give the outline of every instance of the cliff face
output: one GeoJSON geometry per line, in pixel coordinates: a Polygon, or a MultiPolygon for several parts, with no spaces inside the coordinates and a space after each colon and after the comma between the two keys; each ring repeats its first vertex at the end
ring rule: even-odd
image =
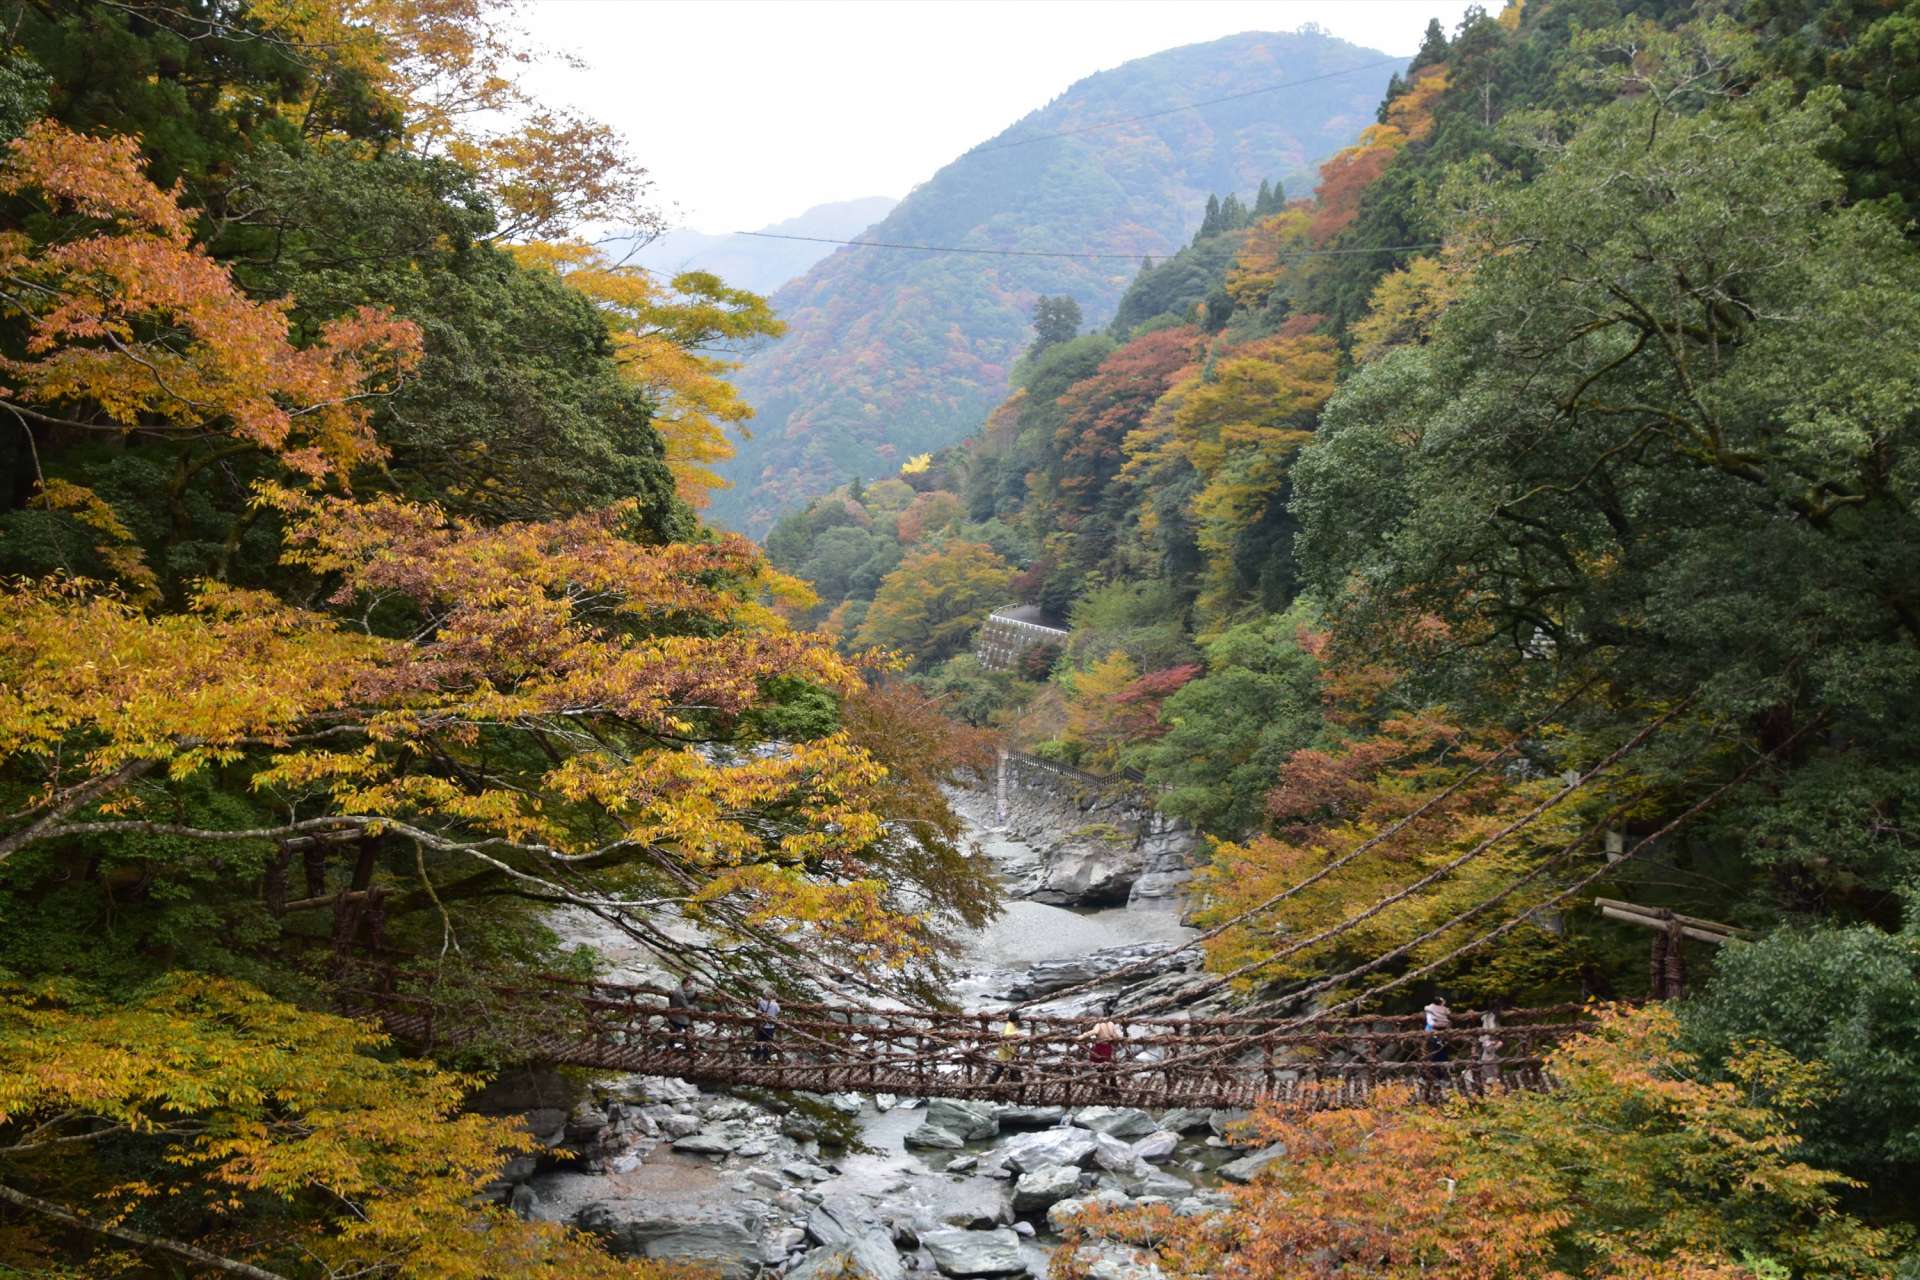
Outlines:
{"type": "Polygon", "coordinates": [[[1188,241],[1210,193],[1252,193],[1263,179],[1278,178],[1304,192],[1318,164],[1369,125],[1395,64],[1379,53],[1319,34],[1249,33],[1146,57],[1088,78],[991,140],[944,167],[860,238],[876,241],[1000,250],[1102,252],[1115,257],[1072,259],[842,248],[774,295],[790,333],[749,360],[737,381],[758,412],[753,436],[726,472],[735,488],[717,496],[712,515],[718,522],[761,534],[776,515],[848,478],[887,475],[913,454],[951,444],[971,430],[1006,392],[1008,368],[1030,341],[1031,303],[1041,294],[1073,296],[1091,323],[1110,315],[1145,256],[1164,257],[1188,241]],[[1252,95],[1186,112],[1167,108],[1236,94],[1252,95]],[[1154,111],[1153,118],[1088,129],[1154,111]]]}

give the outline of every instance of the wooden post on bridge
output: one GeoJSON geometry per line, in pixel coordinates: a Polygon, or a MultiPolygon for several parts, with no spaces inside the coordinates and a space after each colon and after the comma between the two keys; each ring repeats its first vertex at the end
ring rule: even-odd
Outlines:
{"type": "Polygon", "coordinates": [[[1678,914],[1668,909],[1646,907],[1618,900],[1595,898],[1594,903],[1607,918],[1654,930],[1650,953],[1650,991],[1654,999],[1676,999],[1684,993],[1686,978],[1682,941],[1688,938],[1721,946],[1731,939],[1747,936],[1745,931],[1709,920],[1678,914]]]}
{"type": "Polygon", "coordinates": [[[1479,1056],[1481,1064],[1480,1079],[1481,1091],[1485,1093],[1493,1091],[1500,1083],[1501,1076],[1499,1040],[1496,1033],[1498,1026],[1498,1014],[1490,1009],[1481,1015],[1482,1034],[1479,1038],[1479,1056]]]}

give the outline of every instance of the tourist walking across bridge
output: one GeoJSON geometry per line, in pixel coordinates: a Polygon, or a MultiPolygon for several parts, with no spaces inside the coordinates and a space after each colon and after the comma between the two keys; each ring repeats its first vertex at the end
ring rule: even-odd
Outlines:
{"type": "Polygon", "coordinates": [[[1021,1025],[1018,1013],[1010,1009],[1006,1014],[998,1032],[1000,1042],[994,1052],[995,1061],[988,1078],[988,1084],[998,1083],[1003,1077],[1019,1084],[1024,1078],[1024,1071],[1019,1063],[1024,1041],[1029,1034],[1021,1025]]]}
{"type": "Polygon", "coordinates": [[[1117,1059],[1120,1044],[1126,1039],[1125,1031],[1112,1018],[1113,1005],[1109,1004],[1104,1011],[1102,1020],[1080,1038],[1091,1042],[1088,1051],[1089,1061],[1100,1067],[1110,1067],[1117,1059]]]}
{"type": "Polygon", "coordinates": [[[1433,1001],[1424,1008],[1425,1029],[1428,1034],[1427,1053],[1429,1062],[1444,1063],[1449,1057],[1449,1038],[1446,1034],[1452,1027],[1452,1013],[1444,995],[1436,995],[1433,1001]]]}
{"type": "Polygon", "coordinates": [[[758,1018],[755,1028],[755,1045],[751,1054],[752,1060],[757,1063],[771,1062],[778,1020],[781,1011],[779,1003],[770,992],[763,992],[756,1002],[755,1010],[758,1018]]]}

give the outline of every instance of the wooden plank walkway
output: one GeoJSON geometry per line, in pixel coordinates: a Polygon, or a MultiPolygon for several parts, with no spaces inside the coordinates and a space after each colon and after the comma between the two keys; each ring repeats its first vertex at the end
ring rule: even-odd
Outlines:
{"type": "Polygon", "coordinates": [[[1542,1063],[1551,1046],[1586,1025],[1576,1005],[1457,1016],[1454,1029],[1435,1035],[1424,1031],[1419,1015],[1315,1021],[1230,1018],[1115,1018],[1127,1035],[1111,1063],[1090,1060],[1092,1018],[1025,1017],[1012,1059],[1001,1058],[1000,1014],[802,1004],[784,1007],[768,1042],[756,1038],[762,1020],[738,1007],[692,1009],[685,1030],[670,1025],[663,992],[611,984],[557,984],[546,990],[505,989],[463,1011],[418,997],[362,990],[347,1001],[353,1011],[377,1016],[398,1039],[422,1047],[475,1047],[498,1057],[596,1069],[680,1077],[705,1086],[951,1097],[1040,1105],[1250,1107],[1263,1101],[1319,1108],[1357,1105],[1383,1085],[1407,1086],[1419,1100],[1551,1086],[1542,1063]]]}

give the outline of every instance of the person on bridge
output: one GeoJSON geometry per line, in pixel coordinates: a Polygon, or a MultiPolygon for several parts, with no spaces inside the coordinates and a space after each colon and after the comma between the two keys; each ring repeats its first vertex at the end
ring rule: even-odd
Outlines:
{"type": "Polygon", "coordinates": [[[998,1083],[1004,1077],[1018,1084],[1024,1080],[1024,1072],[1018,1061],[1023,1047],[1021,1043],[1029,1034],[1021,1026],[1017,1012],[1008,1010],[998,1032],[1000,1043],[994,1052],[995,1064],[988,1075],[988,1084],[998,1083]]]}
{"type": "Polygon", "coordinates": [[[759,1063],[771,1062],[773,1054],[773,1043],[781,1010],[778,1002],[770,992],[763,992],[756,1002],[756,1013],[759,1019],[755,1029],[755,1045],[751,1054],[752,1061],[759,1063]]]}
{"type": "Polygon", "coordinates": [[[1081,1038],[1091,1042],[1088,1052],[1089,1060],[1098,1066],[1110,1066],[1116,1059],[1120,1045],[1126,1038],[1125,1031],[1111,1018],[1113,1007],[1110,1002],[1103,1012],[1102,1020],[1081,1038]]]}
{"type": "Polygon", "coordinates": [[[1452,1014],[1445,996],[1435,995],[1434,1001],[1424,1008],[1425,1029],[1428,1034],[1428,1060],[1435,1063],[1445,1063],[1449,1055],[1449,1039],[1446,1034],[1452,1027],[1452,1014]]]}
{"type": "Polygon", "coordinates": [[[693,998],[684,977],[667,995],[668,1010],[669,1046],[690,1054],[692,1050],[691,1027],[691,1011],[693,1007],[693,998]]]}

